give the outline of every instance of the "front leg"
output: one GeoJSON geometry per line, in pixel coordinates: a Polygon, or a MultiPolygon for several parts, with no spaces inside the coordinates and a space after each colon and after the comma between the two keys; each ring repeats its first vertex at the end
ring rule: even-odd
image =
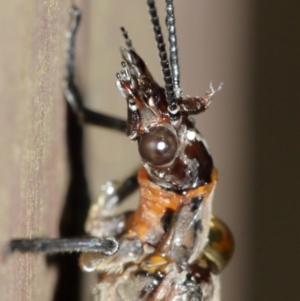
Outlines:
{"type": "Polygon", "coordinates": [[[109,181],[102,185],[100,194],[97,201],[91,205],[89,211],[85,224],[85,232],[89,235],[96,237],[115,237],[123,233],[128,215],[128,213],[124,211],[127,210],[128,205],[125,203],[128,196],[138,189],[137,172],[135,172],[119,183],[115,181],[109,181]]]}
{"type": "Polygon", "coordinates": [[[65,98],[75,114],[77,115],[79,122],[86,123],[104,127],[111,129],[117,130],[122,132],[126,132],[127,125],[126,121],[118,118],[97,112],[92,111],[84,107],[83,100],[80,92],[75,80],[75,39],[77,31],[80,21],[81,13],[79,9],[73,6],[70,10],[71,16],[71,20],[69,30],[67,34],[68,45],[67,56],[67,75],[65,81],[65,85],[64,94],[65,98]]]}
{"type": "Polygon", "coordinates": [[[114,255],[118,250],[119,245],[117,241],[113,238],[104,238],[86,237],[84,238],[65,238],[49,239],[45,238],[27,239],[15,239],[11,240],[7,246],[5,251],[5,255],[9,255],[11,253],[16,251],[25,253],[29,252],[34,253],[45,253],[52,254],[56,253],[85,252],[94,252],[104,257],[108,257],[114,255]]]}

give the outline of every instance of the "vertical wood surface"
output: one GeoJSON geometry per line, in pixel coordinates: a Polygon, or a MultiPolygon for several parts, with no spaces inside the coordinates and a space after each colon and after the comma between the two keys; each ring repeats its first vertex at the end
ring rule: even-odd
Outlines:
{"type": "MultiPolygon", "coordinates": [[[[0,20],[0,126],[1,130],[0,143],[1,158],[0,163],[0,198],[1,202],[0,221],[1,250],[10,238],[17,237],[57,236],[57,227],[66,180],[65,149],[64,145],[65,127],[65,107],[62,96],[62,81],[64,70],[65,46],[65,37],[70,1],[55,0],[37,1],[1,1],[0,20]]],[[[54,269],[46,267],[45,258],[40,256],[14,254],[5,261],[1,261],[0,276],[0,298],[4,301],[27,301],[50,300],[54,283],[54,269]]]]}

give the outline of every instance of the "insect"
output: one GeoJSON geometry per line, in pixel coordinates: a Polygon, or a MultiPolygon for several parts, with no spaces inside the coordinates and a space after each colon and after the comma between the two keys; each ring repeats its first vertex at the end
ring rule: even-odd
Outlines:
{"type": "Polygon", "coordinates": [[[84,106],[74,78],[75,58],[75,38],[80,18],[80,11],[74,6],[71,10],[71,20],[68,38],[69,43],[65,97],[79,119],[84,122],[117,129],[126,133],[130,140],[136,141],[143,165],[138,174],[138,181],[140,192],[140,201],[136,210],[129,212],[119,212],[119,206],[128,194],[137,187],[136,176],[131,176],[127,179],[126,184],[118,185],[112,182],[107,183],[98,201],[91,206],[86,223],[86,231],[91,237],[70,239],[27,239],[12,240],[9,245],[9,251],[66,252],[76,251],[81,253],[79,264],[85,272],[97,271],[99,280],[93,291],[95,301],[112,301],[183,300],[216,301],[220,299],[218,275],[228,262],[233,252],[233,239],[229,230],[223,222],[212,215],[211,210],[213,195],[217,179],[217,173],[205,142],[201,135],[197,130],[192,116],[207,110],[216,91],[211,85],[209,91],[202,97],[194,97],[184,96],[180,86],[180,77],[173,0],[166,0],[166,21],[170,47],[169,60],[167,54],[154,0],[148,0],[147,3],[159,54],[165,86],[161,87],[157,84],[144,62],[135,50],[126,30],[122,28],[126,48],[121,48],[122,62],[122,69],[117,75],[116,85],[122,96],[126,99],[128,115],[125,121],[88,110],[84,106]]]}

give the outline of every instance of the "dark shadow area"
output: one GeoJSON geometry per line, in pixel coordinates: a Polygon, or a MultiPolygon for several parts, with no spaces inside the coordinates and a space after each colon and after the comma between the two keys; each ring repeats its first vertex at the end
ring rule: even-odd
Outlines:
{"type": "MultiPolygon", "coordinates": [[[[83,128],[78,124],[78,120],[68,105],[67,108],[67,126],[66,131],[67,151],[69,166],[70,180],[68,190],[66,196],[65,203],[60,222],[60,237],[68,238],[75,237],[79,237],[84,235],[84,224],[90,203],[87,181],[85,175],[85,171],[83,155],[83,128]]],[[[53,297],[53,301],[65,301],[69,300],[76,301],[81,301],[81,282],[82,274],[78,265],[78,254],[60,254],[49,260],[55,263],[58,269],[58,277],[55,292],[53,297]]]]}
{"type": "Polygon", "coordinates": [[[256,31],[256,53],[254,71],[255,105],[255,133],[256,141],[255,176],[254,221],[255,230],[254,253],[254,281],[253,285],[254,295],[254,300],[265,301],[275,301],[300,300],[300,227],[299,223],[300,203],[300,90],[300,1],[296,0],[290,1],[266,1],[257,0],[254,11],[256,31]]]}

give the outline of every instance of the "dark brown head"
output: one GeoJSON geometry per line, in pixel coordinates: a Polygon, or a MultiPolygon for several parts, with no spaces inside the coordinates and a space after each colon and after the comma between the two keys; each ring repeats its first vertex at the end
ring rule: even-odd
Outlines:
{"type": "MultiPolygon", "coordinates": [[[[127,134],[131,140],[137,140],[142,163],[146,170],[150,179],[158,185],[166,189],[182,193],[187,190],[203,185],[211,181],[211,175],[213,167],[213,163],[205,142],[195,127],[193,118],[189,115],[200,113],[208,107],[214,93],[213,88],[202,97],[184,97],[179,85],[179,70],[177,62],[177,44],[176,48],[176,59],[172,61],[172,73],[170,69],[155,9],[151,1],[150,13],[152,22],[155,28],[155,36],[159,48],[165,83],[165,88],[160,87],[154,80],[145,63],[134,50],[126,31],[122,29],[128,49],[120,48],[123,60],[122,65],[123,69],[117,76],[116,84],[121,94],[127,99],[128,115],[127,134]],[[173,82],[177,83],[174,88],[173,82]]],[[[174,31],[171,40],[174,40],[174,31]]]]}
{"type": "Polygon", "coordinates": [[[195,128],[193,119],[188,115],[197,113],[204,110],[212,93],[207,93],[206,97],[198,98],[182,98],[177,100],[179,108],[180,116],[179,120],[172,120],[168,107],[165,94],[165,89],[161,87],[155,82],[143,61],[134,51],[122,48],[121,52],[124,60],[123,69],[118,75],[117,86],[121,93],[127,99],[128,119],[127,134],[131,140],[137,140],[139,152],[141,156],[143,166],[145,167],[151,180],[163,188],[175,191],[181,192],[210,182],[210,178],[213,166],[211,157],[207,149],[206,144],[199,132],[195,128]]]}

